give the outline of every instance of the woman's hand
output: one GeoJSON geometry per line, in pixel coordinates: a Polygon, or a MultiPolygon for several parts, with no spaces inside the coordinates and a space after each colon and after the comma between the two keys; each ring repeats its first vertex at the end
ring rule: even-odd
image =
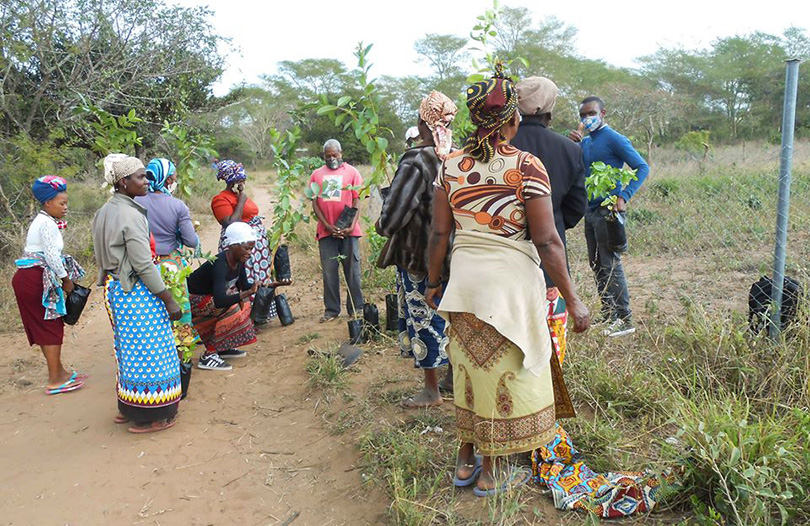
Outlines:
{"type": "Polygon", "coordinates": [[[590,326],[589,312],[586,306],[577,297],[572,301],[567,302],[567,309],[574,322],[573,332],[578,333],[586,331],[590,326]]]}
{"type": "Polygon", "coordinates": [[[438,310],[438,305],[434,298],[441,299],[443,292],[443,286],[439,285],[438,287],[433,288],[429,288],[426,290],[425,299],[426,303],[434,310],[438,310]]]}
{"type": "Polygon", "coordinates": [[[257,282],[254,282],[250,289],[247,291],[249,292],[248,297],[253,295],[256,294],[261,284],[259,281],[255,281],[257,282]]]}
{"type": "Polygon", "coordinates": [[[68,295],[72,293],[75,287],[74,282],[67,277],[66,277],[62,279],[62,288],[65,294],[68,295]]]}
{"type": "Polygon", "coordinates": [[[169,295],[168,301],[164,300],[165,305],[171,321],[179,321],[182,317],[182,310],[176,301],[169,295]]]}

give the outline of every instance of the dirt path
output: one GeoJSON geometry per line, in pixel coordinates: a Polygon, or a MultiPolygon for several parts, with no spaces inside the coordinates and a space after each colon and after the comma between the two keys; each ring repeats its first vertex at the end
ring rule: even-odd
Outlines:
{"type": "MultiPolygon", "coordinates": [[[[115,370],[111,331],[96,288],[82,322],[66,331],[65,364],[92,375],[83,390],[53,397],[44,396],[45,360],[33,349],[29,349],[23,334],[5,334],[0,354],[0,462],[3,477],[0,520],[3,525],[114,525],[137,524],[168,525],[360,525],[385,523],[387,498],[364,484],[354,463],[358,455],[351,436],[332,436],[325,430],[306,385],[305,348],[300,342],[300,336],[315,332],[339,340],[345,325],[322,326],[317,321],[322,308],[318,283],[299,280],[288,292],[298,322],[283,329],[276,321],[259,335],[259,343],[246,349],[250,354],[229,372],[194,370],[188,399],[181,404],[178,426],[162,434],[135,436],[112,422],[116,413],[115,370]]],[[[204,248],[215,248],[220,230],[212,224],[202,231],[204,248]]],[[[254,198],[262,210],[270,210],[269,193],[254,187],[254,198]]],[[[292,258],[295,275],[302,276],[299,268],[304,258],[292,258]]]]}

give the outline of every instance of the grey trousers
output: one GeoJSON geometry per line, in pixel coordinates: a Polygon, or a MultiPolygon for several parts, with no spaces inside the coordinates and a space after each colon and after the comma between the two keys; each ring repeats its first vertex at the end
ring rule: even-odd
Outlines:
{"type": "Polygon", "coordinates": [[[621,261],[621,254],[609,249],[607,229],[605,222],[606,210],[600,208],[592,211],[588,210],[585,215],[585,233],[590,267],[594,272],[598,292],[601,299],[603,316],[608,320],[622,319],[627,321],[631,320],[630,300],[627,284],[621,261]]]}
{"type": "Polygon", "coordinates": [[[348,285],[348,293],[346,303],[347,312],[352,316],[356,310],[362,312],[364,302],[361,289],[359,237],[349,237],[342,239],[329,236],[319,240],[319,247],[324,288],[325,316],[330,317],[339,315],[341,311],[340,293],[341,283],[339,272],[341,264],[345,278],[348,285]]]}

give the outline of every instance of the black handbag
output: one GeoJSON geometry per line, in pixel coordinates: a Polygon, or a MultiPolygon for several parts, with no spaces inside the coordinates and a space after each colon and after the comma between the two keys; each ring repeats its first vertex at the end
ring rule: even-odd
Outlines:
{"type": "Polygon", "coordinates": [[[274,288],[262,286],[260,286],[254,296],[250,317],[253,322],[260,324],[266,323],[268,318],[271,307],[275,298],[274,288]]]}
{"type": "Polygon", "coordinates": [[[62,318],[64,323],[71,325],[75,325],[78,321],[87,303],[91,291],[89,288],[76,284],[75,283],[74,289],[67,297],[65,301],[66,305],[66,313],[62,318]]]}
{"type": "Polygon", "coordinates": [[[290,263],[288,247],[287,245],[280,245],[277,250],[274,259],[274,266],[276,279],[282,281],[292,279],[291,267],[290,263]]]}
{"type": "Polygon", "coordinates": [[[279,294],[275,299],[277,314],[282,326],[287,326],[293,324],[295,320],[290,308],[288,300],[285,294],[279,294]]]}

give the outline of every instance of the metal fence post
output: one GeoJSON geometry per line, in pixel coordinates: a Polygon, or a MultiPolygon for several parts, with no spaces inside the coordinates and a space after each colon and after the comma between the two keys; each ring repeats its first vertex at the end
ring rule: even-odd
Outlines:
{"type": "Polygon", "coordinates": [[[773,269],[773,283],[771,297],[772,307],[769,330],[770,337],[775,339],[779,336],[781,329],[781,313],[785,267],[791,177],[794,139],[795,117],[798,83],[799,59],[792,59],[787,61],[782,131],[776,235],[773,269]]]}

